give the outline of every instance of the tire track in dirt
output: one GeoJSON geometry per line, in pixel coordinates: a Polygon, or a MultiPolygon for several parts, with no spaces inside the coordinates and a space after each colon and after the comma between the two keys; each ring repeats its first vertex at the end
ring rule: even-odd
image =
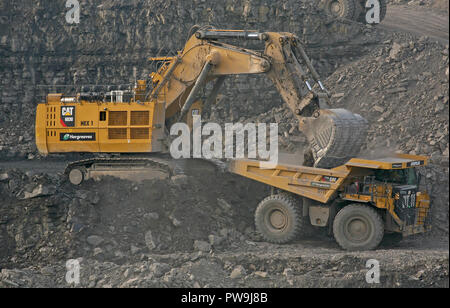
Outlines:
{"type": "Polygon", "coordinates": [[[407,32],[419,36],[427,36],[444,44],[449,44],[449,16],[443,12],[441,14],[426,8],[411,7],[405,6],[392,6],[388,6],[386,18],[384,20],[380,25],[380,28],[392,31],[407,32]]]}

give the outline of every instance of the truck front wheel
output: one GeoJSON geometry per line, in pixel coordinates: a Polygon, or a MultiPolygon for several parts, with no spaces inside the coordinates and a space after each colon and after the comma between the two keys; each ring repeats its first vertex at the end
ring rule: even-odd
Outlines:
{"type": "Polygon", "coordinates": [[[354,204],[345,207],[338,212],[333,223],[333,230],[334,236],[337,242],[343,249],[352,251],[357,250],[371,250],[376,248],[380,243],[383,238],[384,232],[384,224],[380,215],[372,208],[366,205],[354,204]]]}
{"type": "Polygon", "coordinates": [[[266,241],[271,243],[280,244],[289,242],[295,238],[300,232],[302,223],[301,208],[300,204],[301,200],[294,199],[285,194],[271,195],[265,199],[259,204],[255,213],[255,224],[256,228],[266,241]]]}

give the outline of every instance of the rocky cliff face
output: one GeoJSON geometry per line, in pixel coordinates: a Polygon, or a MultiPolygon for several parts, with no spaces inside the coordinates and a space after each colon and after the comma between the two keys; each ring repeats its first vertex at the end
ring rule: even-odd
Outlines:
{"type": "MultiPolygon", "coordinates": [[[[50,90],[64,91],[56,85],[115,84],[133,83],[136,78],[145,78],[153,69],[147,59],[151,56],[173,54],[184,46],[191,26],[210,24],[219,28],[268,30],[293,32],[302,37],[308,47],[318,69],[326,76],[343,57],[355,55],[359,52],[354,46],[336,47],[338,43],[347,42],[361,36],[361,27],[328,20],[309,2],[289,0],[280,1],[260,0],[240,1],[236,0],[218,1],[191,0],[179,1],[172,0],[134,1],[111,0],[107,1],[80,1],[81,13],[79,24],[67,24],[65,1],[36,1],[30,0],[10,1],[0,0],[0,153],[8,157],[22,157],[35,152],[33,142],[34,105],[50,90]]],[[[281,100],[275,89],[265,77],[248,77],[232,78],[226,82],[222,105],[227,106],[222,116],[235,122],[244,114],[256,115],[280,104],[281,100]]],[[[357,40],[360,45],[371,41],[367,36],[365,40],[357,40]]]]}

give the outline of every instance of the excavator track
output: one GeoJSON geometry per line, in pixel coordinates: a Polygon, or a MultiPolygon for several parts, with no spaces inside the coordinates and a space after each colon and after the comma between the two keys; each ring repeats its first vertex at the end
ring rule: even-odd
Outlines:
{"type": "Polygon", "coordinates": [[[108,173],[120,171],[119,174],[136,172],[143,172],[149,174],[153,173],[158,178],[169,178],[178,175],[188,175],[198,173],[207,168],[216,172],[226,172],[227,166],[225,163],[219,160],[193,159],[173,159],[169,156],[165,155],[158,156],[152,155],[151,156],[135,157],[100,157],[76,161],[69,163],[66,167],[64,173],[72,184],[79,185],[84,181],[90,178],[93,173],[104,172],[108,173]]]}
{"type": "Polygon", "coordinates": [[[163,158],[137,157],[129,158],[106,158],[99,157],[95,158],[87,159],[69,163],[65,169],[65,173],[68,177],[70,182],[75,185],[78,185],[89,178],[91,173],[97,171],[109,172],[116,171],[135,171],[149,169],[155,170],[163,174],[167,174],[168,177],[172,176],[176,171],[169,163],[168,161],[163,158]]]}

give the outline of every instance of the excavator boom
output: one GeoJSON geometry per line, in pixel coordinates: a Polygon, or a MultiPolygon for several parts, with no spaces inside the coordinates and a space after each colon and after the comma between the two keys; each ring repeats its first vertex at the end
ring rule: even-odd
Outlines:
{"type": "Polygon", "coordinates": [[[178,114],[177,120],[182,119],[195,101],[200,90],[206,82],[219,78],[207,101],[211,101],[216,96],[225,76],[243,74],[266,74],[274,84],[284,101],[298,119],[299,129],[307,138],[315,167],[329,168],[342,164],[357,155],[366,138],[367,130],[367,122],[361,116],[344,109],[330,109],[330,94],[325,88],[298,38],[290,33],[222,30],[208,30],[197,31],[188,41],[184,49],[178,56],[171,59],[158,75],[161,81],[150,95],[166,104],[166,117],[170,118],[178,114]],[[226,39],[249,40],[264,42],[264,53],[224,43],[226,39]]]}

